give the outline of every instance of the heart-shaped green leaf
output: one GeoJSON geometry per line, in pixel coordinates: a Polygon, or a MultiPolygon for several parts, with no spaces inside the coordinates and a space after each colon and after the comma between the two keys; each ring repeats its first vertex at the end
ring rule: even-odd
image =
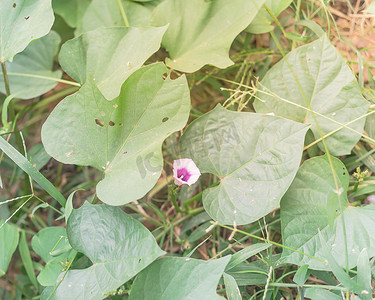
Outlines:
{"type": "Polygon", "coordinates": [[[141,223],[124,213],[120,208],[104,205],[92,205],[86,202],[82,207],[73,211],[68,221],[67,231],[70,244],[76,250],[84,254],[92,261],[93,265],[86,269],[68,271],[65,277],[57,289],[55,295],[56,299],[104,299],[107,293],[116,289],[130,279],[164,253],[158,246],[153,236],[141,223]]]}
{"type": "MultiPolygon", "coordinates": [[[[246,29],[247,32],[256,34],[260,34],[270,32],[275,28],[271,25],[274,21],[273,17],[270,15],[264,7],[262,7],[254,19],[251,23],[246,29]]],[[[284,10],[289,6],[292,0],[266,0],[264,4],[273,14],[276,17],[284,10]]]]}
{"type": "Polygon", "coordinates": [[[3,221],[0,221],[0,254],[1,252],[0,259],[0,277],[6,274],[9,264],[13,254],[17,247],[19,239],[19,233],[17,227],[8,224],[4,224],[3,221]]]}
{"type": "Polygon", "coordinates": [[[52,26],[54,19],[53,11],[51,5],[51,0],[16,0],[12,1],[4,0],[0,0],[0,62],[4,62],[13,58],[18,53],[24,50],[30,42],[47,34],[52,26]]]}
{"type": "MultiPolygon", "coordinates": [[[[260,88],[269,94],[259,92],[258,97],[262,100],[256,100],[254,106],[257,112],[272,112],[278,115],[300,122],[311,124],[312,132],[317,139],[341,127],[338,123],[346,125],[367,113],[368,103],[363,97],[358,84],[354,75],[341,56],[331,44],[327,37],[323,36],[310,44],[300,47],[285,56],[282,60],[272,67],[261,82],[260,88]],[[282,98],[312,110],[314,114],[302,108],[286,102],[282,98]]],[[[365,119],[363,118],[348,125],[359,133],[344,128],[326,138],[326,143],[331,154],[338,156],[348,154],[359,139],[364,126],[365,119]]],[[[321,149],[325,150],[322,143],[318,143],[321,149]]]]}
{"type": "Polygon", "coordinates": [[[253,222],[279,207],[279,202],[291,183],[298,169],[303,149],[304,137],[308,127],[304,125],[279,117],[250,113],[242,113],[229,111],[218,105],[215,109],[196,120],[187,129],[181,139],[181,149],[182,157],[192,158],[202,173],[210,173],[219,177],[220,182],[219,186],[207,189],[203,192],[203,206],[212,218],[223,224],[232,224],[239,225],[253,222]]]}
{"type": "Polygon", "coordinates": [[[233,64],[228,55],[231,44],[237,35],[248,26],[255,16],[265,0],[217,0],[213,1],[201,0],[178,1],[172,0],[166,0],[159,5],[154,11],[151,22],[152,26],[161,26],[170,24],[162,43],[171,57],[166,59],[167,65],[174,69],[186,72],[195,72],[205,65],[210,64],[221,68],[225,68],[233,64]]]}
{"type": "Polygon", "coordinates": [[[60,263],[66,264],[66,260],[71,261],[73,257],[74,253],[72,250],[66,237],[66,232],[65,228],[61,227],[47,227],[38,232],[32,239],[32,247],[35,252],[41,257],[46,264],[43,269],[39,274],[37,278],[40,284],[44,286],[54,286],[58,277],[62,272],[63,267],[60,263]],[[57,248],[61,254],[54,256],[50,255],[53,249],[56,253],[57,248]]]}
{"type": "MultiPolygon", "coordinates": [[[[77,28],[76,34],[90,31],[102,27],[109,27],[126,26],[125,21],[120,9],[118,0],[108,0],[104,1],[100,0],[93,0],[87,9],[82,19],[82,25],[77,28]]],[[[139,3],[124,0],[120,1],[124,12],[126,20],[130,26],[150,26],[151,11],[150,9],[139,3]]]]}
{"type": "Polygon", "coordinates": [[[162,37],[167,27],[132,28],[116,27],[114,28],[101,28],[84,34],[74,39],[68,41],[62,46],[59,58],[59,62],[66,73],[83,85],[88,78],[88,74],[92,75],[95,82],[99,89],[106,99],[111,100],[118,96],[122,85],[129,76],[143,65],[144,62],[155,52],[159,49],[162,37]]]}
{"type": "Polygon", "coordinates": [[[375,242],[375,205],[370,205],[363,207],[348,207],[347,194],[349,179],[348,172],[340,160],[331,157],[336,175],[339,188],[338,192],[334,181],[332,171],[327,156],[309,159],[302,165],[288,191],[281,201],[281,217],[283,244],[289,247],[320,259],[318,260],[284,248],[283,255],[283,261],[303,266],[308,263],[310,269],[325,270],[330,270],[326,263],[321,261],[325,259],[319,237],[319,229],[331,253],[341,267],[345,267],[345,245],[347,243],[349,268],[353,268],[357,263],[361,251],[366,248],[370,257],[375,256],[375,250],[372,246],[375,242]],[[330,227],[332,200],[336,214],[334,222],[330,227]],[[343,231],[343,219],[345,226],[345,235],[343,231]],[[338,213],[343,209],[343,214],[338,213]],[[339,197],[341,204],[337,201],[339,197]]]}
{"type": "Polygon", "coordinates": [[[53,9],[55,13],[60,15],[70,27],[75,28],[79,27],[82,21],[85,12],[91,1],[92,0],[53,0],[52,3],[53,9]]]}
{"type": "MultiPolygon", "coordinates": [[[[52,79],[60,79],[62,74],[60,70],[53,71],[54,59],[58,51],[60,42],[60,38],[58,34],[52,31],[49,34],[33,42],[22,52],[15,56],[12,62],[7,62],[6,65],[8,75],[11,94],[16,94],[16,98],[27,99],[39,96],[47,92],[56,86],[57,82],[52,79]],[[40,78],[39,76],[52,78],[48,79],[40,78]]],[[[0,76],[0,92],[5,93],[5,88],[3,76],[0,76]]]]}
{"type": "Polygon", "coordinates": [[[138,275],[131,290],[130,300],[146,300],[150,299],[167,300],[183,299],[186,300],[200,299],[211,300],[225,299],[216,294],[216,290],[218,282],[223,273],[226,266],[230,259],[230,255],[223,258],[215,260],[205,261],[187,258],[175,257],[168,257],[160,259],[156,261],[138,275]]]}
{"type": "Polygon", "coordinates": [[[143,197],[154,185],[160,176],[163,164],[161,148],[163,141],[172,133],[183,128],[187,122],[190,106],[189,90],[184,76],[174,80],[164,77],[168,71],[164,64],[158,63],[141,68],[130,77],[123,86],[119,97],[112,101],[107,101],[96,87],[94,83],[90,80],[75,94],[63,100],[50,115],[42,129],[42,138],[47,152],[56,159],[64,163],[92,166],[100,170],[104,171],[105,177],[97,186],[97,195],[103,202],[113,205],[121,205],[143,197]]]}

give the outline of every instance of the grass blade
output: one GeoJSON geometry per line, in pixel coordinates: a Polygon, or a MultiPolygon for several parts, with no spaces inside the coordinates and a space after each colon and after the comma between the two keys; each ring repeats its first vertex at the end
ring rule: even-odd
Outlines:
{"type": "Polygon", "coordinates": [[[241,300],[242,298],[240,291],[236,282],[234,278],[230,275],[226,273],[223,273],[224,282],[227,296],[228,298],[228,300],[241,300]]]}
{"type": "Polygon", "coordinates": [[[303,286],[305,283],[307,279],[310,274],[309,270],[308,269],[309,266],[307,265],[302,265],[297,271],[294,276],[293,281],[299,285],[299,286],[303,286]]]}
{"type": "Polygon", "coordinates": [[[368,254],[366,249],[363,249],[358,258],[357,271],[357,283],[360,285],[365,287],[367,289],[362,291],[361,295],[361,299],[366,300],[370,300],[372,299],[371,292],[372,294],[371,287],[371,265],[370,263],[368,254]]]}
{"type": "Polygon", "coordinates": [[[0,149],[15,163],[24,171],[36,182],[50,195],[55,199],[63,206],[65,206],[66,200],[62,194],[53,186],[51,182],[46,179],[31,163],[23,156],[11,145],[7,142],[4,138],[0,137],[0,149]]]}
{"type": "Polygon", "coordinates": [[[22,231],[20,240],[19,245],[19,252],[27,274],[31,282],[35,287],[38,291],[38,285],[33,266],[33,262],[32,261],[27,243],[25,231],[22,231]]]}
{"type": "Polygon", "coordinates": [[[231,259],[226,268],[226,272],[227,271],[231,269],[243,261],[268,248],[272,245],[271,244],[265,243],[257,243],[259,244],[254,244],[241,250],[233,255],[231,259]]]}
{"type": "Polygon", "coordinates": [[[319,236],[322,247],[324,254],[329,266],[336,277],[341,283],[341,284],[347,288],[351,291],[356,293],[360,295],[365,289],[354,281],[339,265],[336,261],[335,259],[330,252],[324,239],[322,236],[321,232],[319,230],[319,236]]]}

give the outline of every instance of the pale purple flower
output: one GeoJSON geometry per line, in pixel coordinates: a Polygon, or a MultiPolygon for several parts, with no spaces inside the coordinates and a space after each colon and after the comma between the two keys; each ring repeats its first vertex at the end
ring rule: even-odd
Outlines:
{"type": "Polygon", "coordinates": [[[375,203],[375,195],[370,195],[365,199],[364,203],[366,204],[370,204],[375,203]]]}
{"type": "Polygon", "coordinates": [[[184,159],[179,159],[174,161],[173,165],[173,169],[174,183],[179,186],[184,185],[182,184],[187,184],[190,186],[196,182],[200,176],[201,174],[198,168],[192,159],[186,158],[182,158],[184,159]]]}

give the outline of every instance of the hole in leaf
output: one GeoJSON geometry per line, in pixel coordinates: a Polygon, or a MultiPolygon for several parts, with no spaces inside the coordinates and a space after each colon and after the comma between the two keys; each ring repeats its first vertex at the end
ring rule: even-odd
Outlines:
{"type": "Polygon", "coordinates": [[[344,173],[343,171],[343,175],[346,175],[345,171],[344,173]]]}
{"type": "Polygon", "coordinates": [[[112,127],[116,124],[112,121],[109,121],[109,126],[113,126],[112,127]]]}
{"type": "Polygon", "coordinates": [[[27,16],[26,15],[25,20],[27,20],[31,17],[29,16],[27,16]]]}
{"type": "Polygon", "coordinates": [[[122,123],[120,121],[119,126],[122,126],[122,123]]]}
{"type": "Polygon", "coordinates": [[[13,3],[13,8],[16,8],[16,3],[13,3]]]}
{"type": "Polygon", "coordinates": [[[164,80],[168,77],[168,73],[165,72],[162,76],[162,77],[164,80]]]}
{"type": "Polygon", "coordinates": [[[169,120],[169,118],[168,117],[164,117],[162,120],[163,123],[169,120]]]}
{"type": "Polygon", "coordinates": [[[95,119],[95,123],[101,127],[105,126],[104,125],[104,122],[103,121],[99,119],[95,119]]]}

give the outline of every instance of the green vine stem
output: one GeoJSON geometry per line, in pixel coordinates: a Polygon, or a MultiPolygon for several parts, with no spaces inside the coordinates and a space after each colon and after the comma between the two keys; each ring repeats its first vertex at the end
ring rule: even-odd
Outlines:
{"type": "Polygon", "coordinates": [[[5,62],[1,62],[2,71],[3,75],[4,81],[6,92],[6,93],[7,98],[10,94],[10,89],[8,77],[7,73],[6,68],[5,62]]]}
{"type": "Polygon", "coordinates": [[[239,229],[224,225],[216,223],[217,222],[212,222],[213,225],[216,226],[215,225],[228,229],[232,231],[236,231],[237,232],[264,242],[272,244],[279,247],[284,248],[289,250],[303,255],[313,259],[324,263],[327,264],[327,261],[324,260],[314,256],[308,254],[298,250],[281,244],[264,238],[254,235],[239,229]]]}
{"type": "Polygon", "coordinates": [[[120,9],[122,17],[124,21],[125,25],[125,27],[130,27],[130,25],[124,9],[123,4],[122,6],[121,0],[117,0],[118,5],[120,9]]]}

